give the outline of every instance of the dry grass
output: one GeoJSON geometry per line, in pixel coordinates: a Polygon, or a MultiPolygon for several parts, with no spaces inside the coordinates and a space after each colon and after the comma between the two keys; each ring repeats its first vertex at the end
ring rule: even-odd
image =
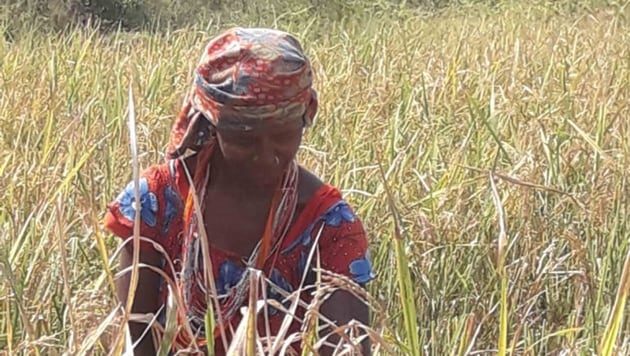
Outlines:
{"type": "MultiPolygon", "coordinates": [[[[353,16],[331,20],[306,11],[260,18],[243,14],[241,25],[277,26],[298,34],[314,62],[322,107],[315,126],[308,134],[301,155],[302,162],[328,181],[344,189],[370,233],[373,259],[379,276],[370,288],[374,310],[374,328],[396,353],[411,354],[413,319],[422,355],[503,353],[532,355],[598,353],[612,343],[611,353],[630,354],[630,325],[624,305],[628,275],[620,282],[630,236],[628,194],[630,87],[630,9],[621,5],[568,9],[536,2],[528,5],[452,8],[435,15],[375,6],[342,8],[353,16]],[[621,318],[608,318],[613,308],[621,318]]],[[[161,160],[170,126],[189,84],[191,71],[205,42],[228,21],[211,23],[208,33],[195,28],[158,35],[114,33],[107,35],[87,30],[44,36],[28,32],[11,44],[0,38],[0,308],[0,348],[12,354],[59,354],[84,347],[99,355],[110,349],[119,316],[114,312],[113,275],[116,264],[109,260],[118,243],[98,226],[105,206],[131,178],[126,90],[131,81],[135,99],[140,167],[161,160]]]]}

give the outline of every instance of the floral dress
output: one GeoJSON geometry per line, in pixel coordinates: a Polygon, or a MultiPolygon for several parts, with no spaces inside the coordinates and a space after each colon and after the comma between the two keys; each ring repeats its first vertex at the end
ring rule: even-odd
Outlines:
{"type": "MultiPolygon", "coordinates": [[[[276,260],[265,262],[265,275],[276,287],[267,289],[267,297],[283,302],[283,294],[273,288],[279,287],[289,294],[299,288],[305,272],[309,272],[311,266],[307,266],[309,255],[314,247],[318,248],[320,268],[346,276],[363,286],[374,277],[369,256],[366,234],[360,221],[337,189],[326,183],[314,194],[294,221],[281,245],[276,260]]],[[[182,230],[183,201],[181,197],[187,194],[186,176],[179,160],[172,160],[167,163],[150,167],[141,174],[140,181],[141,226],[140,235],[150,239],[164,248],[174,266],[174,270],[163,264],[164,272],[181,286],[187,281],[181,270],[182,256],[186,254],[182,230]]],[[[244,261],[234,254],[215,247],[210,243],[210,254],[217,293],[220,298],[236,286],[246,268],[244,261]]],[[[130,183],[109,206],[104,221],[105,228],[123,239],[133,236],[133,222],[135,218],[133,183],[130,183]]],[[[269,329],[272,336],[276,334],[285,315],[271,306],[268,310],[269,318],[269,329]]],[[[196,294],[192,296],[191,303],[181,307],[189,311],[195,307],[204,309],[206,297],[196,289],[192,289],[196,294]]],[[[160,302],[165,304],[168,291],[163,281],[160,291],[160,302]]],[[[235,330],[240,320],[240,313],[236,313],[228,322],[235,330]]],[[[224,355],[220,339],[215,339],[215,355],[224,355]]],[[[260,317],[259,335],[265,337],[267,330],[260,317]]],[[[294,321],[288,332],[299,332],[300,324],[294,321]]],[[[204,325],[189,319],[196,332],[202,329],[204,325]]],[[[302,292],[300,297],[307,304],[310,300],[310,292],[302,292]]],[[[141,249],[153,248],[151,243],[141,242],[141,249]]],[[[295,315],[301,319],[305,310],[299,307],[295,315]]],[[[181,335],[177,335],[180,340],[187,339],[181,335]]]]}

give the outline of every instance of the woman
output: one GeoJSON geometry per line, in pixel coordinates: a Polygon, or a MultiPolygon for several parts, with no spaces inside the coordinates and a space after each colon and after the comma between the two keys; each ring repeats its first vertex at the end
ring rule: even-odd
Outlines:
{"type": "MultiPolygon", "coordinates": [[[[179,310],[190,328],[183,328],[176,340],[177,346],[192,342],[202,346],[206,337],[215,337],[216,355],[223,354],[221,332],[227,334],[228,343],[241,317],[240,307],[247,304],[249,267],[261,270],[271,283],[266,296],[282,301],[285,295],[298,289],[305,274],[308,283],[313,283],[313,265],[346,276],[362,285],[372,279],[365,232],[360,222],[337,190],[297,164],[295,159],[305,128],[310,126],[317,111],[317,97],[312,85],[311,66],[298,41],[291,35],[277,30],[233,28],[209,42],[198,65],[191,94],[177,118],[172,130],[165,163],[144,170],[140,180],[141,208],[141,234],[162,246],[173,263],[172,267],[150,243],[142,243],[140,254],[141,262],[161,268],[176,281],[184,303],[179,310]],[[220,301],[220,313],[215,309],[216,325],[223,320],[224,328],[205,331],[206,297],[211,289],[204,278],[204,245],[208,247],[215,287],[220,301]],[[194,212],[196,203],[202,214],[194,212]],[[314,248],[318,257],[311,257],[314,248]]],[[[132,313],[158,313],[166,301],[168,289],[160,275],[142,268],[132,313]]],[[[133,223],[135,216],[133,184],[131,182],[109,206],[104,222],[107,229],[125,240],[133,235],[133,223]]],[[[319,312],[340,325],[354,319],[368,325],[368,308],[350,293],[337,291],[322,305],[319,312]]],[[[268,307],[269,325],[264,325],[264,317],[259,317],[258,335],[277,334],[285,314],[280,310],[268,307]]],[[[140,342],[136,353],[154,354],[152,337],[149,332],[140,342]]],[[[126,303],[130,277],[128,273],[117,284],[119,298],[126,303]]],[[[133,250],[130,243],[122,252],[121,268],[131,266],[133,250]]],[[[130,328],[134,341],[141,337],[146,325],[131,323],[130,328]]],[[[310,301],[311,290],[300,294],[305,303],[310,301]]],[[[290,331],[299,331],[299,322],[293,322],[290,331]]],[[[301,307],[296,314],[300,319],[305,313],[301,307]]]]}

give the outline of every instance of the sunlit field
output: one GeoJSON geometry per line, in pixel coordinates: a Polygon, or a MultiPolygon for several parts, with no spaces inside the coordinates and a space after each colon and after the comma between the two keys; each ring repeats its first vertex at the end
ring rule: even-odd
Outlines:
{"type": "Polygon", "coordinates": [[[630,8],[623,2],[586,2],[573,6],[535,1],[505,2],[498,5],[448,6],[438,11],[380,2],[321,7],[257,7],[238,12],[208,14],[208,21],[173,30],[160,30],[159,24],[142,31],[101,31],[89,26],[55,32],[26,27],[0,39],[0,351],[15,355],[106,354],[121,348],[121,317],[112,284],[119,267],[114,255],[119,241],[104,231],[100,223],[107,205],[133,176],[128,121],[128,86],[134,94],[139,168],[163,161],[170,127],[190,86],[193,69],[206,42],[218,32],[234,25],[276,27],[296,34],[313,62],[321,107],[314,126],[308,130],[299,157],[302,164],[342,190],[369,232],[373,263],[378,276],[369,286],[375,354],[424,355],[553,355],[630,354],[630,325],[626,298],[630,287],[629,237],[630,195],[630,8]]]}

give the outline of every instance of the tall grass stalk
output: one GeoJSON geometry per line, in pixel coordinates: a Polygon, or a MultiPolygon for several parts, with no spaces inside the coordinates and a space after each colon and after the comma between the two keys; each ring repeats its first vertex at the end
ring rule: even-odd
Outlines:
{"type": "Polygon", "coordinates": [[[500,320],[498,346],[498,355],[502,356],[507,353],[508,315],[508,278],[505,266],[505,260],[507,241],[507,230],[506,226],[503,206],[495,182],[495,178],[491,172],[489,178],[493,200],[497,213],[499,226],[499,230],[497,252],[497,267],[500,283],[500,307],[499,311],[500,315],[500,320]]]}
{"type": "MultiPolygon", "coordinates": [[[[128,323],[135,298],[139,275],[140,253],[140,227],[142,206],[140,196],[139,176],[140,172],[138,160],[136,130],[135,107],[131,81],[128,87],[128,123],[130,150],[132,162],[132,176],[134,191],[134,207],[135,213],[134,218],[132,246],[133,250],[131,275],[126,303],[124,309],[124,313],[123,320],[121,325],[123,329],[119,334],[124,336],[125,344],[124,352],[127,354],[133,354],[133,345],[130,344],[130,333],[128,323]]],[[[83,52],[80,58],[85,57],[83,52]]]]}
{"type": "Polygon", "coordinates": [[[600,349],[600,354],[607,356],[615,354],[616,345],[620,330],[621,330],[624,317],[625,307],[630,289],[630,249],[626,255],[625,261],[621,277],[618,286],[616,297],[612,308],[609,315],[607,324],[601,340],[600,349]]]}
{"type": "Polygon", "coordinates": [[[400,302],[401,302],[407,342],[407,349],[410,355],[417,356],[421,354],[421,346],[418,335],[417,314],[415,303],[415,299],[409,266],[409,262],[406,254],[405,247],[400,224],[401,224],[399,213],[396,207],[395,201],[388,185],[386,175],[381,165],[379,165],[379,170],[393,221],[393,241],[396,260],[397,282],[400,292],[400,302]]]}

